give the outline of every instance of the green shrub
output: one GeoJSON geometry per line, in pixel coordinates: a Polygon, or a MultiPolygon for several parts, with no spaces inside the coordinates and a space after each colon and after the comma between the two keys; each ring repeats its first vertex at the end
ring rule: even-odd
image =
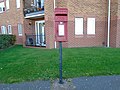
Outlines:
{"type": "Polygon", "coordinates": [[[9,35],[3,34],[5,35],[1,34],[0,37],[0,49],[8,48],[9,47],[15,44],[16,38],[16,36],[14,35],[9,35]]]}

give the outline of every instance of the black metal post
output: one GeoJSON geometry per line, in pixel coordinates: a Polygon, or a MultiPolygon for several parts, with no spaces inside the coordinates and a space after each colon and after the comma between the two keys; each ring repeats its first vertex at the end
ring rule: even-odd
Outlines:
{"type": "Polygon", "coordinates": [[[59,82],[61,84],[63,84],[62,75],[62,42],[59,42],[59,55],[60,53],[59,60],[60,58],[59,62],[60,61],[59,71],[60,75],[59,82]]]}

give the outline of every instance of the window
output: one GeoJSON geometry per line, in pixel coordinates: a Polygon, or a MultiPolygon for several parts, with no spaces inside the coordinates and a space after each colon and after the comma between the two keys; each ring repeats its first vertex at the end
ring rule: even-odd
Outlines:
{"type": "Polygon", "coordinates": [[[8,34],[12,34],[12,29],[11,25],[8,25],[8,34]]]}
{"type": "Polygon", "coordinates": [[[18,35],[21,36],[22,36],[22,24],[19,23],[18,26],[18,35]]]}
{"type": "Polygon", "coordinates": [[[83,18],[75,18],[75,35],[82,35],[83,33],[83,18]]]}
{"type": "Polygon", "coordinates": [[[1,2],[0,5],[0,13],[4,12],[5,11],[5,7],[4,2],[1,2]]]}
{"type": "Polygon", "coordinates": [[[88,18],[87,21],[87,34],[95,34],[95,18],[88,18]]]}
{"type": "Polygon", "coordinates": [[[0,12],[2,12],[2,7],[0,7],[0,12]]]}
{"type": "Polygon", "coordinates": [[[7,10],[10,9],[9,4],[9,0],[6,0],[6,8],[7,10]]]}
{"type": "Polygon", "coordinates": [[[37,0],[34,0],[34,5],[37,6],[37,0]]]}
{"type": "Polygon", "coordinates": [[[20,8],[20,0],[16,0],[16,2],[17,8],[20,8]]]}
{"type": "Polygon", "coordinates": [[[44,8],[44,0],[34,0],[34,5],[40,8],[44,8]]]}
{"type": "Polygon", "coordinates": [[[5,26],[1,26],[1,33],[3,34],[7,34],[7,31],[5,26]]]}
{"type": "Polygon", "coordinates": [[[44,0],[41,0],[41,8],[44,8],[44,0]]]}

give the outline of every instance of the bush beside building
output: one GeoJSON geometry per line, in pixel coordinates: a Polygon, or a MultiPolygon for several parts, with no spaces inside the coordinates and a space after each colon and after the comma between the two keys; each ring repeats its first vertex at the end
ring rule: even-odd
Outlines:
{"type": "Polygon", "coordinates": [[[14,35],[8,35],[4,34],[6,35],[1,34],[0,37],[0,49],[4,49],[9,47],[15,44],[16,38],[16,36],[14,35]]]}

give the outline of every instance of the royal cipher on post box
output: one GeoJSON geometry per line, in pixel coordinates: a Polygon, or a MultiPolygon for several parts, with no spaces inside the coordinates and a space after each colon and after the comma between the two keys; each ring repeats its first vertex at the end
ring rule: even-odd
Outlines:
{"type": "Polygon", "coordinates": [[[55,40],[59,42],[66,42],[67,40],[67,35],[68,37],[67,32],[68,34],[67,29],[68,15],[68,9],[66,8],[55,8],[55,12],[54,10],[55,16],[55,40]]]}

